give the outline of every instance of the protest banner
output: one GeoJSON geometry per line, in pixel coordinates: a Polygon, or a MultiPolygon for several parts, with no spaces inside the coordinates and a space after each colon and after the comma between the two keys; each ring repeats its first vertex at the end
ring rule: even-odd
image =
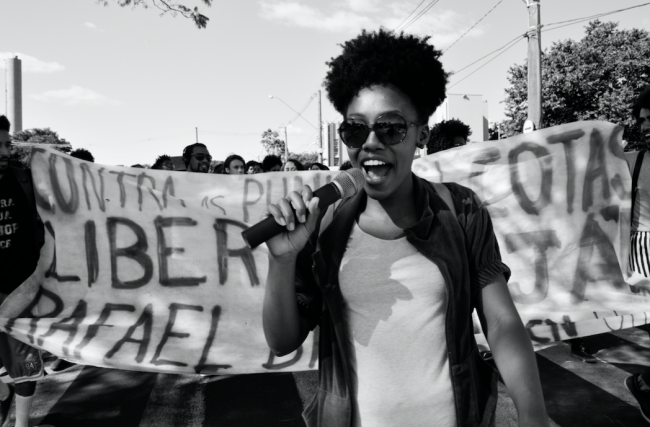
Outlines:
{"type": "MultiPolygon", "coordinates": [[[[311,334],[298,351],[278,359],[271,354],[263,337],[261,313],[268,264],[265,244],[251,251],[245,245],[239,232],[262,218],[268,204],[307,184],[316,189],[330,181],[336,172],[305,172],[231,176],[134,169],[87,163],[48,149],[34,148],[32,170],[39,213],[45,224],[46,238],[36,272],[0,306],[0,328],[23,341],[78,363],[132,370],[182,373],[233,374],[314,369],[317,365],[317,334],[311,334]]],[[[415,160],[412,171],[430,181],[453,181],[474,189],[490,211],[504,261],[513,269],[509,289],[533,342],[539,345],[563,339],[647,323],[648,281],[625,283],[629,240],[630,176],[621,145],[621,128],[605,122],[577,122],[507,139],[473,144],[415,160]]]]}

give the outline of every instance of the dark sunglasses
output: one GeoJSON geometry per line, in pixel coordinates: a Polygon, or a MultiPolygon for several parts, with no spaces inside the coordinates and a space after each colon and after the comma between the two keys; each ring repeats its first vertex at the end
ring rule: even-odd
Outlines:
{"type": "Polygon", "coordinates": [[[202,161],[205,159],[207,159],[209,161],[213,160],[212,159],[211,155],[199,154],[195,154],[197,155],[191,155],[198,161],[202,161]]]}
{"type": "Polygon", "coordinates": [[[417,122],[407,122],[404,118],[397,116],[389,119],[384,119],[380,116],[375,123],[369,126],[364,123],[345,121],[339,127],[338,132],[343,142],[350,148],[361,148],[366,141],[372,130],[383,144],[392,145],[398,144],[403,141],[406,137],[409,126],[417,126],[421,124],[417,122]]]}

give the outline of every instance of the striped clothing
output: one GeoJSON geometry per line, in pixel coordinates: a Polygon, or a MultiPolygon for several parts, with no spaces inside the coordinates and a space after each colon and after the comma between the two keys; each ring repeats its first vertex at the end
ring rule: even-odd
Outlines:
{"type": "Polygon", "coordinates": [[[650,259],[649,248],[650,232],[641,231],[637,231],[631,233],[630,255],[629,260],[631,269],[647,277],[650,277],[650,259]]]}

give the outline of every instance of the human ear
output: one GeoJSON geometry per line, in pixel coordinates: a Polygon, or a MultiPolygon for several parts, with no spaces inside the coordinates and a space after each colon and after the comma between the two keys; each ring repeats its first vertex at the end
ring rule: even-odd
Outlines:
{"type": "Polygon", "coordinates": [[[422,149],[425,147],[428,142],[429,138],[430,129],[429,129],[428,125],[424,125],[421,129],[418,137],[418,141],[416,143],[416,147],[422,149]]]}

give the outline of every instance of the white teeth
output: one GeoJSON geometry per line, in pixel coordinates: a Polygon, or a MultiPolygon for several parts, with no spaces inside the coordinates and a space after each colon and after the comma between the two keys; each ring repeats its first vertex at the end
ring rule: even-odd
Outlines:
{"type": "Polygon", "coordinates": [[[368,160],[364,162],[364,166],[382,166],[386,165],[386,163],[382,161],[376,160],[368,160]]]}

